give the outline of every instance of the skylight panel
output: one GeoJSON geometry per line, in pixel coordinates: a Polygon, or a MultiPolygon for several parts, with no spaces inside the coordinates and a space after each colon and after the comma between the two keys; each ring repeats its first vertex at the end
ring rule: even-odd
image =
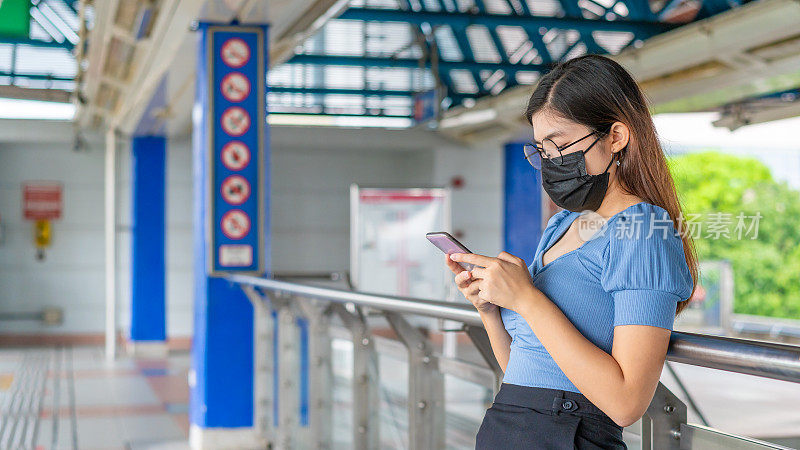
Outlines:
{"type": "Polygon", "coordinates": [[[479,25],[470,25],[466,30],[475,60],[481,62],[491,62],[498,63],[502,61],[499,51],[494,45],[489,31],[485,26],[479,25]]]}
{"type": "Polygon", "coordinates": [[[443,59],[447,61],[460,61],[464,59],[463,54],[457,44],[452,29],[448,26],[442,26],[435,29],[434,34],[437,44],[439,50],[443,59]]]}
{"type": "Polygon", "coordinates": [[[593,31],[592,36],[598,44],[612,54],[617,54],[624,47],[634,39],[634,34],[630,32],[599,31],[593,31]]]}

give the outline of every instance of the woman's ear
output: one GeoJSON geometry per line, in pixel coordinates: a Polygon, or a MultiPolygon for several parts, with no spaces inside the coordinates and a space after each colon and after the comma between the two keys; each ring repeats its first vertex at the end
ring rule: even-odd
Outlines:
{"type": "Polygon", "coordinates": [[[630,137],[630,131],[627,125],[618,121],[611,125],[611,128],[609,132],[611,150],[614,154],[624,149],[628,145],[630,137]]]}

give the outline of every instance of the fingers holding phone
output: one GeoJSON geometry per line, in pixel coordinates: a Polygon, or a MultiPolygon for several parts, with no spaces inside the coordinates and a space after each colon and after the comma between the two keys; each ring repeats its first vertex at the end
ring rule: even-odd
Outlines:
{"type": "Polygon", "coordinates": [[[458,263],[454,261],[450,258],[449,254],[445,254],[445,257],[446,263],[448,267],[454,274],[458,274],[466,271],[464,267],[463,267],[458,263]]]}
{"type": "Polygon", "coordinates": [[[468,249],[455,238],[446,232],[430,232],[425,235],[428,240],[445,254],[446,264],[455,275],[454,280],[459,290],[475,307],[479,312],[489,312],[497,310],[497,306],[478,297],[481,280],[476,279],[472,276],[471,270],[477,266],[467,263],[461,263],[454,261],[450,258],[450,253],[472,253],[468,249]]]}
{"type": "Polygon", "coordinates": [[[471,302],[476,309],[481,312],[491,312],[497,310],[497,306],[489,302],[484,300],[479,297],[480,289],[480,280],[473,278],[470,271],[465,270],[457,263],[451,260],[448,255],[445,255],[448,267],[455,273],[454,281],[458,289],[467,300],[471,302]]]}

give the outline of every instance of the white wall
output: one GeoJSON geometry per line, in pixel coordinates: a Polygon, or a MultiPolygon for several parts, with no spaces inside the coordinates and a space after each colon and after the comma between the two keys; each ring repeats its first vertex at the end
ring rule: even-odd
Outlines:
{"type": "Polygon", "coordinates": [[[3,235],[0,245],[0,312],[18,312],[39,311],[44,306],[60,306],[66,310],[64,326],[44,328],[33,322],[0,322],[0,333],[82,333],[102,330],[104,317],[103,303],[103,161],[102,150],[95,145],[88,152],[76,153],[71,149],[72,135],[70,127],[57,123],[14,121],[0,121],[0,219],[3,235]],[[28,180],[57,180],[64,183],[63,218],[53,224],[52,246],[46,251],[46,259],[40,262],[35,259],[32,224],[22,219],[21,182],[28,180]],[[35,127],[40,127],[36,133],[32,132],[35,127]]]}
{"type": "Polygon", "coordinates": [[[310,129],[274,127],[272,139],[272,267],[275,272],[309,272],[344,270],[349,268],[349,187],[351,183],[378,186],[412,186],[430,185],[434,168],[432,145],[440,143],[421,133],[342,129],[310,129]]]}
{"type": "MultiPolygon", "coordinates": [[[[456,170],[468,179],[467,188],[454,194],[455,225],[467,230],[467,242],[474,243],[476,251],[497,246],[496,225],[486,220],[486,211],[493,215],[498,207],[496,196],[483,191],[497,187],[497,155],[490,150],[465,151],[430,133],[419,131],[402,131],[275,127],[271,128],[272,153],[272,269],[277,272],[311,272],[347,269],[349,262],[349,183],[383,186],[409,186],[445,184],[456,170]],[[474,209],[485,201],[490,207],[476,216],[460,212],[461,206],[474,209]],[[466,159],[447,157],[463,153],[466,159]]],[[[40,310],[45,305],[61,306],[65,312],[65,325],[51,328],[29,322],[0,322],[0,333],[102,333],[104,325],[103,248],[103,143],[97,138],[86,152],[74,153],[70,125],[48,122],[0,123],[0,214],[5,231],[4,243],[0,244],[0,312],[40,310]],[[45,262],[35,262],[30,223],[22,221],[20,181],[37,178],[64,181],[64,218],[54,224],[54,239],[45,262]]],[[[167,165],[167,295],[168,337],[189,336],[192,329],[192,186],[191,145],[188,136],[168,140],[167,165]]],[[[130,169],[129,146],[124,142],[120,145],[118,169],[118,284],[119,322],[123,331],[128,329],[130,292],[130,169]]]]}
{"type": "Polygon", "coordinates": [[[452,229],[463,233],[462,243],[474,252],[494,256],[502,250],[503,214],[503,187],[504,153],[502,144],[495,142],[483,142],[469,146],[447,145],[437,147],[434,153],[434,165],[433,184],[448,185],[453,177],[460,176],[464,181],[463,188],[453,189],[452,208],[452,229]]]}

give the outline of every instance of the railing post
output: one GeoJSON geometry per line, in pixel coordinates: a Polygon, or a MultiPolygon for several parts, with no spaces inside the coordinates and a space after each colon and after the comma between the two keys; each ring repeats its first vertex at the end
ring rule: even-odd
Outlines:
{"type": "Polygon", "coordinates": [[[444,386],[444,376],[438,366],[438,359],[434,354],[429,342],[421,332],[409,324],[401,315],[391,312],[383,312],[386,318],[408,350],[408,361],[409,371],[408,378],[409,450],[420,450],[443,449],[445,445],[444,386]]]}
{"type": "Polygon", "coordinates": [[[379,448],[380,437],[379,428],[380,421],[379,398],[379,378],[377,364],[377,356],[373,340],[370,335],[366,321],[362,315],[350,313],[341,303],[333,304],[333,308],[340,317],[345,326],[351,331],[353,342],[353,448],[357,450],[367,450],[379,448]]]}
{"type": "Polygon", "coordinates": [[[275,414],[277,419],[273,443],[277,448],[286,449],[295,448],[297,432],[299,405],[299,393],[297,387],[297,378],[299,366],[299,352],[297,328],[295,324],[295,315],[291,307],[289,297],[280,292],[273,292],[270,296],[276,315],[274,325],[274,361],[273,372],[275,377],[273,386],[275,400],[277,404],[275,414]]]}
{"type": "Polygon", "coordinates": [[[730,333],[732,328],[733,306],[735,297],[734,282],[734,274],[731,262],[727,260],[719,261],[720,279],[720,294],[719,292],[721,319],[721,326],[725,333],[730,333]]]}
{"type": "Polygon", "coordinates": [[[308,400],[308,424],[310,431],[310,448],[327,449],[331,447],[332,433],[332,400],[333,378],[331,355],[331,341],[329,331],[329,303],[307,298],[298,298],[297,306],[308,321],[308,387],[309,391],[308,400]]]}
{"type": "Polygon", "coordinates": [[[465,324],[463,328],[474,345],[486,362],[489,367],[495,374],[495,383],[493,387],[493,394],[496,395],[499,390],[504,374],[502,369],[497,361],[491,346],[489,338],[484,328],[465,324]]]}
{"type": "MultiPolygon", "coordinates": [[[[299,367],[296,348],[298,333],[293,319],[299,315],[318,317],[316,311],[306,311],[302,303],[330,302],[331,311],[323,310],[323,316],[335,311],[350,331],[354,343],[353,364],[354,449],[379,448],[379,383],[375,340],[372,336],[361,308],[371,308],[385,316],[409,353],[409,449],[441,448],[444,444],[444,409],[443,400],[444,372],[486,386],[501,383],[502,373],[477,313],[470,306],[418,299],[380,295],[289,283],[277,280],[231,275],[229,281],[251,286],[259,290],[245,289],[251,301],[265,309],[257,308],[256,320],[264,322],[264,312],[279,315],[274,322],[271,352],[275,357],[274,366],[272,403],[275,409],[272,448],[310,447],[294,438],[299,434],[293,419],[297,417],[299,394],[292,384],[299,367]],[[461,361],[435,356],[424,334],[409,324],[403,315],[416,315],[462,321],[466,332],[492,370],[491,376],[483,367],[461,361]],[[269,292],[270,303],[254,295],[265,295],[259,289],[269,292]],[[301,308],[301,313],[292,313],[292,305],[301,308]],[[292,296],[303,297],[292,301],[292,296]]],[[[800,350],[797,346],[675,331],[671,336],[666,360],[800,384],[800,350]]],[[[641,422],[642,449],[686,449],[713,443],[718,448],[780,448],[775,445],[694,424],[687,424],[687,406],[660,382],[641,422]]],[[[259,344],[255,346],[257,371],[262,365],[260,356],[270,352],[259,344]]],[[[265,402],[260,402],[254,419],[258,425],[263,422],[265,402]]],[[[322,355],[326,347],[320,342],[312,344],[309,337],[309,353],[313,345],[322,355]]],[[[327,332],[313,332],[313,338],[324,341],[327,332]]],[[[397,343],[386,343],[387,351],[397,351],[397,343]]],[[[267,334],[260,332],[255,338],[262,344],[267,334]]],[[[321,388],[324,379],[310,383],[321,388]]],[[[324,397],[324,392],[312,394],[315,399],[324,397]]],[[[314,370],[312,376],[321,376],[322,370],[314,370]]],[[[325,431],[315,431],[313,436],[324,435],[325,431]]],[[[311,410],[320,409],[312,400],[311,410]]],[[[265,392],[258,389],[259,398],[265,392]]],[[[257,324],[257,331],[265,327],[257,324]]],[[[302,431],[311,437],[308,429],[302,431]]]]}
{"type": "Polygon", "coordinates": [[[687,409],[685,404],[660,382],[659,382],[652,400],[641,422],[641,434],[642,450],[653,450],[672,449],[677,450],[681,448],[681,424],[687,423],[687,409]]]}
{"type": "Polygon", "coordinates": [[[254,307],[254,426],[259,434],[268,441],[272,440],[274,431],[270,424],[270,412],[274,407],[270,389],[273,385],[272,372],[269,366],[274,359],[272,342],[273,325],[270,315],[272,307],[268,298],[261,295],[252,286],[245,285],[241,287],[254,307]]]}

